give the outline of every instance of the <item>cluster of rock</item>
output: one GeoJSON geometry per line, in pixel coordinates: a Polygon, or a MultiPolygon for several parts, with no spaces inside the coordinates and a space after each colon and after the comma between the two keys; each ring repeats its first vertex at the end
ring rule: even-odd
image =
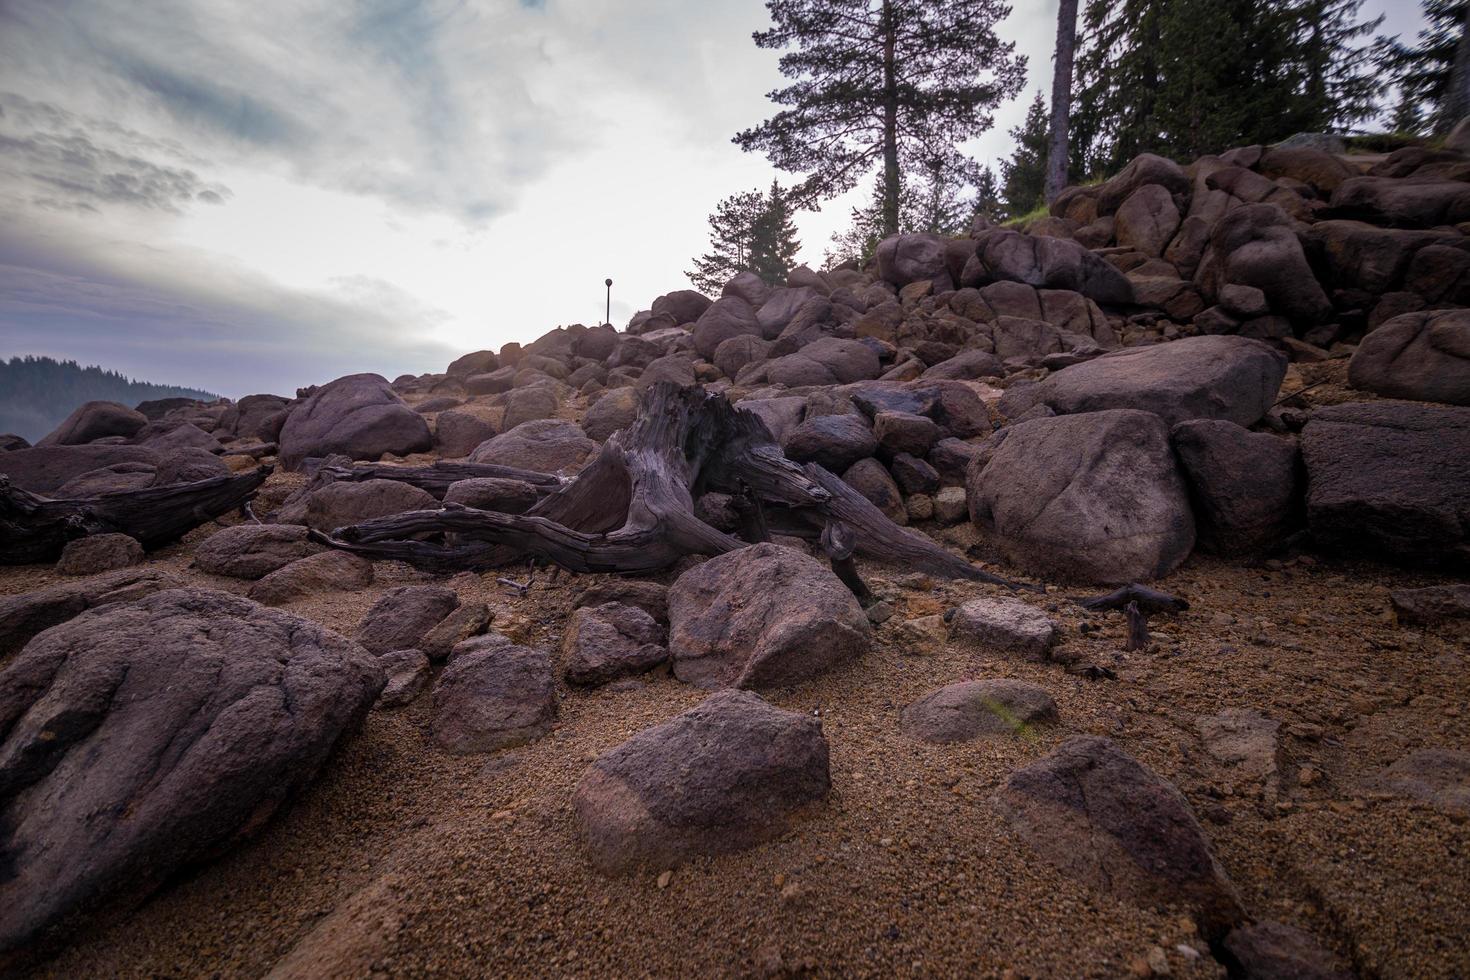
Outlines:
{"type": "MultiPolygon", "coordinates": [[[[665,868],[777,837],[826,797],[833,779],[820,719],[776,708],[761,697],[854,662],[872,647],[877,620],[829,567],[789,541],[757,543],[685,568],[669,587],[629,580],[592,586],[578,598],[555,651],[494,631],[490,608],[438,583],[390,589],[373,603],[349,639],[276,607],[374,584],[374,562],[322,545],[320,533],[388,515],[453,507],[524,513],[638,417],[640,395],[658,381],[706,387],[759,418],[789,459],[830,469],[896,522],[931,530],[969,520],[1005,566],[1044,578],[1133,583],[1169,574],[1198,546],[1226,556],[1260,555],[1306,533],[1318,548],[1454,566],[1470,561],[1470,310],[1470,247],[1470,160],[1414,147],[1365,163],[1312,146],[1249,147],[1184,166],[1145,155],[1104,185],[1070,189],[1028,230],[977,227],[969,238],[899,235],[882,242],[870,268],[797,269],[783,286],[741,273],[714,299],[686,289],[661,296],[622,329],[576,325],[457,359],[442,373],[395,378],[356,374],[285,397],[256,394],[235,402],[88,403],[34,448],[6,439],[0,475],[45,497],[80,498],[200,480],[271,462],[309,477],[292,492],[256,501],[263,522],[226,527],[192,547],[194,568],[246,594],[186,589],[143,566],[139,542],[119,534],[75,540],[57,570],[81,578],[0,602],[0,934],[0,948],[16,945],[97,896],[146,885],[246,834],[308,780],[371,706],[392,710],[425,699],[433,743],[448,753],[491,752],[541,738],[556,725],[562,696],[658,671],[714,694],[678,717],[635,735],[591,764],[572,801],[590,861],[607,872],[665,868]],[[1342,357],[1362,399],[1311,411],[1278,407],[1289,364],[1342,357]],[[504,470],[419,485],[391,477],[401,462],[491,464],[504,470]],[[341,478],[355,460],[385,463],[375,479],[341,478]]],[[[1128,901],[1189,907],[1210,939],[1250,975],[1331,975],[1335,968],[1309,938],[1277,923],[1251,923],[1182,795],[1108,739],[1074,737],[1011,777],[996,801],[1020,840],[1062,871],[1128,901]]],[[[955,680],[901,709],[901,730],[932,749],[1062,724],[1045,687],[991,676],[955,680]]],[[[894,642],[969,644],[994,656],[1044,661],[1057,641],[1057,625],[1033,603],[990,597],[901,626],[894,642]]],[[[1209,750],[1270,782],[1274,763],[1253,748],[1274,722],[1223,715],[1200,722],[1209,750]]],[[[706,492],[695,503],[698,518],[730,533],[742,526],[735,500],[706,492]]],[[[1437,609],[1464,596],[1404,596],[1405,609],[1437,609]]],[[[1424,782],[1402,771],[1393,786],[1424,782]]]]}

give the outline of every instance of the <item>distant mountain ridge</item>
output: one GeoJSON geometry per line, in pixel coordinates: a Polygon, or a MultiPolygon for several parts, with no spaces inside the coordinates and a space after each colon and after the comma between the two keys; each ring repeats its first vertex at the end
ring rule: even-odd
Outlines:
{"type": "Polygon", "coordinates": [[[221,396],[202,390],[133,380],[119,373],[96,366],[81,367],[76,361],[60,361],[47,357],[23,356],[0,361],[0,433],[13,433],[33,442],[49,433],[79,405],[92,400],[115,401],[131,407],[142,401],[161,398],[182,397],[213,401],[221,396]]]}

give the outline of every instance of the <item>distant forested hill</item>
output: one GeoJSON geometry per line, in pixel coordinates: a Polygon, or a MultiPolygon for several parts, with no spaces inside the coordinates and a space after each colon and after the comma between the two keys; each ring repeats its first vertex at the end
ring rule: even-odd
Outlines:
{"type": "Polygon", "coordinates": [[[0,360],[0,433],[15,433],[33,442],[49,433],[79,405],[92,400],[114,401],[131,407],[142,401],[170,397],[185,397],[211,401],[220,396],[200,390],[135,381],[121,374],[94,366],[83,368],[74,361],[57,361],[51,358],[26,356],[0,360]]]}

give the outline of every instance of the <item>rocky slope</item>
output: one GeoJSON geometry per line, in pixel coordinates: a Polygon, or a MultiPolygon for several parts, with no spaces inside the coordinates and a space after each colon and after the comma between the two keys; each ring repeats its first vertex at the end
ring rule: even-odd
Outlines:
{"type": "MultiPolygon", "coordinates": [[[[1145,155],[1104,185],[1070,189],[1026,231],[977,227],[967,239],[906,235],[883,242],[871,269],[796,270],[784,287],[738,276],[716,299],[685,290],[660,297],[624,329],[574,326],[458,359],[441,374],[393,379],[358,374],[296,393],[204,405],[85,405],[35,448],[8,441],[0,473],[31,493],[77,499],[276,465],[251,511],[147,553],[124,534],[79,538],[50,566],[0,572],[0,964],[37,975],[818,974],[1458,976],[1470,969],[1461,938],[1470,926],[1470,723],[1465,716],[1470,508],[1470,258],[1470,159],[1412,146],[1381,157],[1341,154],[1322,142],[1234,150],[1184,166],[1145,155]],[[393,515],[459,507],[521,515],[567,487],[660,382],[701,386],[758,417],[789,459],[834,472],[889,518],[1026,588],[947,579],[858,557],[868,596],[834,573],[836,551],[770,513],[773,539],[633,579],[510,568],[450,574],[328,547],[335,529],[393,515]],[[1084,601],[1144,581],[1114,602],[1084,601]]],[[[695,484],[694,514],[721,532],[751,534],[748,502],[695,484]]]]}

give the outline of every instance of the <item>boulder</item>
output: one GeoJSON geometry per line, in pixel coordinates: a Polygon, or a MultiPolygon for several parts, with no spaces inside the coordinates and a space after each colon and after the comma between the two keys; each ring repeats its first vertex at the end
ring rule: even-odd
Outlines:
{"type": "Polygon", "coordinates": [[[1131,303],[1133,299],[1132,287],[1125,276],[1116,268],[1075,241],[1051,237],[1034,237],[1006,229],[995,229],[985,233],[977,242],[978,282],[1005,280],[1027,284],[1035,287],[1075,291],[1098,303],[1114,305],[1131,303]]]}
{"type": "Polygon", "coordinates": [[[658,870],[677,866],[693,858],[740,851],[785,833],[802,809],[825,798],[830,788],[828,747],[818,718],[775,708],[748,691],[720,691],[667,723],[642,731],[596,760],[580,780],[573,797],[574,821],[593,865],[606,873],[626,873],[642,868],[658,870]]]}
{"type": "Polygon", "coordinates": [[[756,309],[743,299],[733,296],[725,296],[716,301],[704,311],[695,324],[692,333],[695,349],[705,360],[712,360],[721,344],[735,337],[750,336],[760,339],[762,332],[762,326],[756,315],[756,309]]]}
{"type": "Polygon", "coordinates": [[[766,364],[766,376],[770,382],[791,387],[835,385],[876,378],[881,372],[880,358],[870,346],[858,340],[825,337],[807,345],[796,352],[774,359],[766,364]]]}
{"type": "Polygon", "coordinates": [[[1367,554],[1409,564],[1436,563],[1463,565],[1470,561],[1470,416],[1470,408],[1433,406],[1414,402],[1383,401],[1337,405],[1317,410],[1302,432],[1302,451],[1307,471],[1307,518],[1314,540],[1321,546],[1342,552],[1367,554]]]}
{"type": "MultiPolygon", "coordinates": [[[[1117,174],[1092,190],[1097,202],[1096,211],[1099,216],[1113,215],[1138,189],[1150,185],[1159,186],[1168,191],[1181,212],[1186,209],[1191,193],[1190,179],[1183,169],[1172,160],[1150,153],[1145,153],[1137,156],[1117,174]]],[[[1058,213],[1054,204],[1052,213],[1058,213]]]]}
{"type": "Polygon", "coordinates": [[[378,709],[391,709],[407,705],[417,698],[427,686],[430,678],[431,671],[429,659],[420,651],[411,649],[388,652],[378,657],[377,662],[388,680],[375,705],[378,709]]]}
{"type": "Polygon", "coordinates": [[[1054,701],[1044,688],[1023,681],[1007,679],[988,679],[954,683],[930,692],[904,709],[901,720],[902,730],[910,736],[926,742],[947,743],[966,741],[985,736],[1023,733],[1030,726],[1058,722],[1058,712],[1054,701]]]}
{"type": "Polygon", "coordinates": [[[639,389],[646,389],[660,382],[670,382],[681,387],[692,385],[696,382],[696,376],[694,362],[688,354],[676,353],[657,358],[648,364],[639,375],[635,387],[639,389]]]}
{"type": "Polygon", "coordinates": [[[1409,313],[1392,318],[1368,333],[1349,361],[1348,379],[1352,386],[1391,397],[1470,406],[1470,310],[1450,310],[1409,313]]]}
{"type": "Polygon", "coordinates": [[[0,597],[0,658],[4,658],[24,646],[32,637],[93,607],[115,602],[132,601],[155,592],[178,587],[179,581],[169,572],[145,566],[109,572],[13,595],[0,597]]]}
{"type": "Polygon", "coordinates": [[[67,497],[59,490],[84,474],[117,466],[129,466],[134,473],[148,473],[150,483],[162,458],[158,453],[146,447],[102,444],[75,446],[40,446],[13,450],[0,454],[0,473],[8,477],[15,486],[44,496],[67,497]]]}
{"type": "Polygon", "coordinates": [[[926,380],[948,379],[959,380],[968,380],[992,377],[1004,377],[1006,373],[999,358],[993,353],[976,349],[962,351],[926,369],[921,376],[926,380]]]}
{"type": "Polygon", "coordinates": [[[733,379],[749,364],[763,362],[770,353],[772,342],[764,339],[757,334],[742,334],[728,338],[720,343],[711,359],[715,366],[727,377],[733,379]]]}
{"type": "Polygon", "coordinates": [[[1403,622],[1427,625],[1437,624],[1449,620],[1470,618],[1470,583],[1455,584],[1417,588],[1396,589],[1390,595],[1392,607],[1397,618],[1403,622]]]}
{"type": "Polygon", "coordinates": [[[273,606],[326,593],[359,591],[372,583],[374,576],[372,562],[346,552],[332,550],[310,555],[296,560],[262,577],[251,586],[248,595],[254,601],[273,606]]]}
{"type": "Polygon", "coordinates": [[[967,498],[971,517],[1017,566],[1048,577],[1114,584],[1145,581],[1168,573],[1187,557],[1195,541],[1194,523],[1184,482],[1176,467],[1165,424],[1154,414],[1135,410],[1121,409],[1035,419],[1014,424],[997,432],[971,463],[967,480],[967,498]]]}
{"type": "Polygon", "coordinates": [[[434,688],[432,730],[436,743],[455,755],[492,751],[533,741],[549,731],[557,715],[557,701],[549,656],[543,651],[517,645],[496,633],[466,641],[457,647],[434,688]]]}
{"type": "Polygon", "coordinates": [[[1294,441],[1263,433],[1254,433],[1230,421],[1201,419],[1182,422],[1172,429],[1173,446],[1189,483],[1200,546],[1218,554],[1236,556],[1258,553],[1280,544],[1301,522],[1300,452],[1294,441]]]}
{"type": "Polygon", "coordinates": [[[276,525],[242,524],[217,531],[197,547],[194,554],[194,565],[206,573],[244,579],[258,579],[322,549],[308,539],[308,529],[300,525],[276,525]]]}
{"type": "Polygon", "coordinates": [[[410,511],[440,509],[440,502],[425,490],[399,480],[371,479],[359,481],[338,481],[311,491],[307,499],[304,522],[308,527],[326,532],[377,518],[410,511]]]}
{"type": "Polygon", "coordinates": [[[1354,975],[1307,933],[1275,921],[1266,920],[1239,927],[1230,931],[1222,941],[1223,956],[1230,964],[1233,976],[1238,976],[1244,980],[1350,980],[1354,975]]]}
{"type": "Polygon", "coordinates": [[[1168,190],[1159,184],[1147,184],[1138,188],[1120,205],[1115,216],[1115,235],[1118,245],[1133,248],[1149,256],[1160,257],[1173,239],[1181,223],[1180,212],[1168,190]]]}
{"type": "Polygon", "coordinates": [[[1065,874],[1110,895],[1141,906],[1171,905],[1190,909],[1207,939],[1220,936],[1246,919],[1238,895],[1215,860],[1205,836],[1187,802],[1173,786],[1134,760],[1111,740],[1093,735],[1069,738],[1047,757],[1013,773],[997,799],[999,810],[1022,841],[1047,862],[1065,874]]]}
{"type": "Polygon", "coordinates": [[[306,458],[342,454],[354,459],[377,460],[386,453],[400,455],[426,451],[432,447],[432,437],[426,421],[399,397],[384,378],[375,374],[356,374],[337,379],[320,388],[290,410],[280,433],[280,458],[282,466],[289,470],[297,469],[306,458]]]}
{"type": "Polygon", "coordinates": [[[561,648],[564,660],[563,673],[568,683],[587,686],[598,686],[622,677],[643,673],[667,661],[666,632],[645,609],[615,601],[593,606],[584,605],[575,609],[568,621],[561,648]]]}
{"type": "Polygon", "coordinates": [[[966,601],[956,608],[950,620],[950,634],[952,638],[990,653],[1013,655],[1036,661],[1045,660],[1059,637],[1059,627],[1046,613],[1019,599],[1002,597],[984,597],[966,601]]]}
{"type": "Polygon", "coordinates": [[[1342,182],[1331,195],[1329,205],[1333,216],[1367,221],[1374,224],[1408,228],[1429,228],[1460,223],[1470,219],[1470,184],[1457,180],[1431,178],[1408,180],[1377,176],[1355,176],[1342,182]]]}
{"type": "Polygon", "coordinates": [[[130,567],[141,563],[144,558],[144,551],[141,544],[133,537],[119,533],[105,533],[91,535],[70,541],[66,544],[56,565],[56,573],[69,576],[90,575],[130,567]]]}
{"type": "Polygon", "coordinates": [[[639,393],[635,387],[627,386],[611,389],[603,394],[588,409],[583,421],[583,427],[588,438],[601,443],[615,432],[630,425],[636,420],[639,403],[639,393]]]}
{"type": "Polygon", "coordinates": [[[97,439],[112,437],[131,438],[148,424],[148,419],[142,413],[115,402],[103,401],[89,401],[75,408],[57,428],[37,442],[38,447],[81,445],[97,439]]]}
{"type": "Polygon", "coordinates": [[[495,464],[548,473],[577,470],[599,447],[575,423],[560,420],[546,419],[523,423],[481,444],[469,457],[471,462],[495,464]]]}
{"type": "Polygon", "coordinates": [[[884,239],[877,245],[876,254],[879,277],[898,288],[918,281],[942,279],[947,283],[950,279],[947,260],[945,239],[935,234],[919,233],[894,235],[884,239]]]}
{"type": "Polygon", "coordinates": [[[357,641],[370,652],[381,654],[394,650],[419,647],[424,637],[459,605],[459,598],[453,590],[440,586],[403,586],[392,589],[373,603],[357,627],[357,641]]]}
{"type": "Polygon", "coordinates": [[[0,809],[7,869],[0,883],[0,951],[18,946],[66,915],[122,892],[135,897],[157,886],[177,870],[205,861],[263,825],[272,813],[312,781],[341,737],[356,728],[383,686],[384,677],[370,656],[354,643],[311,622],[225,593],[181,588],[90,610],[34,639],[0,674],[0,809]]]}
{"type": "Polygon", "coordinates": [[[634,606],[643,610],[659,623],[667,623],[668,588],[658,582],[623,578],[613,578],[590,586],[577,594],[573,601],[573,609],[588,606],[599,606],[610,602],[634,606]]]}
{"type": "Polygon", "coordinates": [[[724,285],[721,296],[733,296],[744,300],[753,308],[758,310],[770,297],[773,288],[757,274],[749,271],[742,271],[724,285]]]}
{"type": "Polygon", "coordinates": [[[1276,399],[1288,363],[1284,355],[1259,341],[1235,336],[1199,336],[1156,345],[1120,349],[1056,372],[1026,391],[1023,408],[1040,403],[1063,415],[1124,408],[1148,411],[1172,425],[1191,419],[1225,419],[1246,427],[1260,420],[1276,399]]]}
{"type": "Polygon", "coordinates": [[[842,480],[877,507],[891,520],[900,525],[907,524],[908,517],[902,495],[895,481],[880,461],[875,458],[869,457],[857,461],[840,475],[842,480]]]}
{"type": "Polygon", "coordinates": [[[869,622],[853,595],[828,567],[791,549],[764,542],[716,557],[682,574],[669,591],[670,646],[676,678],[696,686],[762,688],[795,685],[862,654],[872,642],[869,622]]]}
{"type": "Polygon", "coordinates": [[[743,399],[736,404],[737,409],[750,412],[760,418],[777,443],[784,443],[789,433],[802,422],[806,412],[806,400],[798,396],[784,396],[775,398],[743,399]]]}
{"type": "Polygon", "coordinates": [[[658,297],[652,302],[651,311],[654,317],[664,314],[668,315],[676,326],[695,322],[713,304],[709,298],[694,290],[678,290],[658,297]]]}
{"type": "Polygon", "coordinates": [[[438,663],[446,661],[460,644],[485,632],[494,618],[488,604],[476,601],[462,603],[426,632],[416,645],[419,650],[426,655],[431,662],[438,663]]]}
{"type": "Polygon", "coordinates": [[[477,477],[457,481],[451,484],[446,491],[443,499],[444,505],[456,504],[477,509],[497,511],[508,513],[523,513],[536,503],[539,498],[538,489],[533,485],[516,479],[486,477],[477,477]]]}
{"type": "Polygon", "coordinates": [[[761,327],[761,336],[768,340],[775,340],[807,304],[814,300],[826,301],[819,293],[810,288],[794,288],[780,287],[772,290],[767,300],[757,310],[757,319],[761,327]]]}
{"type": "Polygon", "coordinates": [[[874,432],[881,449],[893,454],[906,453],[917,458],[926,455],[939,438],[939,426],[927,416],[901,411],[880,411],[873,416],[874,432]]]}
{"type": "Polygon", "coordinates": [[[1232,210],[1215,224],[1195,279],[1207,300],[1213,300],[1227,283],[1252,286],[1264,292],[1272,310],[1298,322],[1309,324],[1320,322],[1332,312],[1331,304],[1309,265],[1292,221],[1280,208],[1270,204],[1250,204],[1232,210]]]}
{"type": "Polygon", "coordinates": [[[866,419],[856,414],[811,416],[788,432],[782,444],[786,455],[797,462],[815,462],[834,472],[840,473],[860,459],[872,456],[878,448],[878,441],[866,419]]]}
{"type": "Polygon", "coordinates": [[[470,412],[450,410],[442,412],[436,417],[434,427],[435,449],[442,458],[459,458],[469,455],[477,446],[496,435],[497,429],[492,423],[470,412]]]}
{"type": "Polygon", "coordinates": [[[472,375],[488,373],[500,367],[499,359],[493,351],[483,350],[465,354],[457,358],[449,364],[445,372],[448,376],[456,378],[466,378],[472,375]]]}
{"type": "Polygon", "coordinates": [[[166,486],[200,481],[231,474],[230,468],[221,458],[207,451],[195,448],[176,450],[164,455],[155,471],[152,486],[166,486]]]}
{"type": "Polygon", "coordinates": [[[1462,820],[1470,816],[1470,752],[1449,748],[1425,748],[1409,752],[1390,765],[1370,781],[1372,788],[1398,796],[1418,800],[1462,820]]]}

